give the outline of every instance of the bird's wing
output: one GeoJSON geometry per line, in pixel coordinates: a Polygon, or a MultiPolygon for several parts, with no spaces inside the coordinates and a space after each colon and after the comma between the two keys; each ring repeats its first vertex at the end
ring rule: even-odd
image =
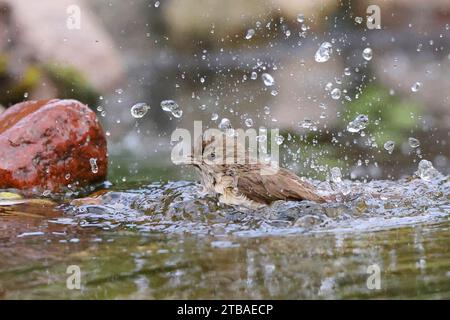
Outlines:
{"type": "MultiPolygon", "coordinates": [[[[309,200],[323,203],[325,199],[317,194],[317,190],[312,185],[305,181],[301,180],[298,176],[283,168],[278,168],[277,171],[267,172],[273,174],[261,174],[261,166],[253,165],[248,166],[243,166],[237,176],[237,187],[240,192],[248,198],[257,202],[269,204],[276,200],[309,200]]],[[[275,170],[267,166],[262,170],[275,170]]]]}

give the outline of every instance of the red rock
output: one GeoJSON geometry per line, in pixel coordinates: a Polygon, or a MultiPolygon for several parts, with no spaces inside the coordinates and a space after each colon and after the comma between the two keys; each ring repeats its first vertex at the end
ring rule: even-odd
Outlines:
{"type": "Polygon", "coordinates": [[[85,105],[75,100],[56,100],[28,101],[14,105],[0,114],[0,188],[32,189],[58,191],[69,184],[79,186],[84,186],[90,183],[103,181],[107,173],[107,147],[105,135],[94,112],[85,105]],[[97,159],[98,171],[92,170],[90,158],[97,159]]]}

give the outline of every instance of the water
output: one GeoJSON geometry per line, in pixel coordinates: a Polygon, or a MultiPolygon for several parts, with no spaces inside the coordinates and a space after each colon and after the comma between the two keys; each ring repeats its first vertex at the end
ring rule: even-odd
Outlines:
{"type": "Polygon", "coordinates": [[[247,34],[246,32],[245,39],[247,40],[251,39],[254,35],[255,34],[255,30],[254,29],[251,29],[247,30],[247,34]]]}
{"type": "Polygon", "coordinates": [[[250,118],[246,118],[244,122],[247,127],[252,127],[253,125],[253,120],[250,118]]]}
{"type": "Polygon", "coordinates": [[[358,115],[356,118],[347,125],[347,131],[352,133],[356,133],[366,128],[369,120],[367,115],[358,115]]]}
{"type": "Polygon", "coordinates": [[[91,158],[89,159],[91,168],[91,172],[95,174],[98,173],[98,169],[97,160],[96,158],[91,158]]]}
{"type": "Polygon", "coordinates": [[[147,113],[150,109],[150,105],[149,107],[146,103],[138,103],[134,105],[133,105],[130,110],[132,116],[137,119],[143,118],[147,113]]]}
{"type": "Polygon", "coordinates": [[[341,92],[339,88],[336,88],[332,89],[330,94],[332,98],[332,99],[336,100],[340,98],[341,96],[341,92]]]}
{"type": "MultiPolygon", "coordinates": [[[[280,299],[293,298],[450,298],[450,237],[450,177],[437,173],[427,180],[417,177],[407,178],[396,181],[373,181],[365,183],[334,178],[339,183],[346,183],[352,192],[340,202],[318,204],[310,202],[278,202],[269,207],[255,211],[221,205],[213,197],[199,194],[200,186],[193,182],[181,181],[175,182],[131,185],[98,192],[87,198],[62,201],[12,199],[0,201],[1,242],[0,257],[0,296],[7,299],[14,298],[98,298],[275,298],[280,299]],[[82,290],[66,289],[67,267],[80,266],[82,290]],[[375,265],[381,270],[381,290],[370,290],[367,286],[368,270],[375,265]]],[[[315,182],[322,193],[336,193],[328,182],[315,182]]]]}
{"type": "Polygon", "coordinates": [[[262,76],[262,78],[264,85],[270,87],[268,86],[273,86],[275,84],[275,80],[274,79],[271,75],[267,73],[263,73],[262,76]]]}
{"type": "Polygon", "coordinates": [[[227,118],[222,118],[218,126],[219,129],[223,131],[229,130],[232,129],[232,125],[230,120],[227,118]]]}
{"type": "Polygon", "coordinates": [[[370,61],[371,60],[373,56],[373,52],[371,48],[365,48],[362,53],[363,58],[367,61],[370,61]]]}
{"type": "Polygon", "coordinates": [[[408,142],[411,148],[416,148],[420,146],[420,141],[418,139],[411,137],[409,137],[408,140],[408,142]]]}
{"type": "Polygon", "coordinates": [[[411,91],[415,93],[416,91],[417,93],[422,85],[421,82],[415,82],[411,87],[411,91]]]}
{"type": "Polygon", "coordinates": [[[328,42],[323,42],[318,49],[315,54],[315,61],[321,63],[328,61],[331,56],[332,52],[332,44],[328,42]]]}
{"type": "Polygon", "coordinates": [[[384,143],[384,148],[389,154],[393,154],[392,153],[395,147],[395,142],[390,140],[384,143]]]}
{"type": "Polygon", "coordinates": [[[283,144],[283,143],[285,139],[282,135],[278,135],[276,136],[275,137],[275,141],[277,145],[279,145],[283,144]]]}
{"type": "Polygon", "coordinates": [[[439,172],[434,168],[431,162],[425,159],[422,159],[419,163],[418,169],[416,173],[419,177],[425,181],[429,181],[433,180],[436,176],[439,176],[439,172]]]}
{"type": "Polygon", "coordinates": [[[358,16],[356,18],[355,16],[355,21],[357,24],[361,24],[363,22],[363,18],[358,16]]]}
{"type": "Polygon", "coordinates": [[[161,107],[163,111],[169,112],[176,118],[181,118],[182,114],[183,116],[183,111],[175,101],[171,100],[165,100],[161,102],[161,107]]]}

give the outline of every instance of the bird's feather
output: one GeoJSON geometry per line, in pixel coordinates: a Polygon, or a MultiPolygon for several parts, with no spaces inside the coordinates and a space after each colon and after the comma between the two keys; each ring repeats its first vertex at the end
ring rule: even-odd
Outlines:
{"type": "Polygon", "coordinates": [[[246,165],[241,167],[237,179],[237,190],[251,200],[261,203],[269,204],[277,200],[309,200],[317,202],[325,202],[324,198],[317,194],[315,187],[305,181],[301,180],[298,176],[284,168],[279,168],[272,174],[262,174],[262,170],[271,170],[270,167],[262,168],[261,165],[246,165]]]}

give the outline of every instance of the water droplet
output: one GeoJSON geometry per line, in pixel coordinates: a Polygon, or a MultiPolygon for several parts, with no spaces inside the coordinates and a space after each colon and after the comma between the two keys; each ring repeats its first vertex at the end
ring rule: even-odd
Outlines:
{"type": "Polygon", "coordinates": [[[435,169],[430,161],[424,159],[419,162],[418,169],[416,173],[422,180],[429,181],[439,175],[439,172],[435,169]]]}
{"type": "Polygon", "coordinates": [[[89,163],[90,161],[91,170],[93,174],[94,172],[94,174],[98,173],[98,169],[97,160],[96,158],[90,158],[89,163]]]}
{"type": "Polygon", "coordinates": [[[418,92],[422,84],[421,82],[415,82],[411,87],[411,91],[414,92],[418,92]]]}
{"type": "Polygon", "coordinates": [[[332,99],[336,100],[340,98],[341,96],[341,90],[339,88],[335,88],[331,91],[331,95],[332,99]]]}
{"type": "Polygon", "coordinates": [[[144,117],[146,113],[150,110],[150,106],[149,106],[145,103],[138,103],[134,105],[133,105],[130,111],[131,111],[131,115],[136,119],[144,117]]]}
{"type": "Polygon", "coordinates": [[[308,119],[304,119],[303,121],[299,123],[299,126],[303,128],[309,128],[311,127],[313,123],[312,120],[308,119]]]}
{"type": "Polygon", "coordinates": [[[49,197],[51,194],[51,190],[46,190],[41,194],[45,197],[49,197]]]}
{"type": "Polygon", "coordinates": [[[315,61],[321,63],[328,61],[332,53],[332,47],[331,43],[327,42],[323,42],[318,49],[315,54],[315,61]]]}
{"type": "Polygon", "coordinates": [[[156,1],[154,5],[157,9],[158,8],[160,4],[160,1],[156,1]]]}
{"type": "Polygon", "coordinates": [[[342,182],[342,174],[340,168],[336,167],[334,167],[330,169],[330,180],[335,183],[338,184],[342,182]]]}
{"type": "Polygon", "coordinates": [[[355,18],[355,22],[359,24],[361,24],[363,20],[363,18],[358,16],[356,17],[355,18]]]}
{"type": "Polygon", "coordinates": [[[408,142],[410,146],[410,147],[415,148],[419,147],[420,145],[420,141],[418,139],[411,137],[408,138],[408,142]]]}
{"type": "Polygon", "coordinates": [[[347,131],[354,133],[358,132],[366,128],[369,120],[367,115],[358,115],[356,118],[347,125],[347,131]]]}
{"type": "Polygon", "coordinates": [[[123,89],[119,88],[115,90],[115,93],[121,95],[123,93],[123,89]]]}
{"type": "Polygon", "coordinates": [[[217,113],[213,113],[211,116],[211,120],[216,121],[218,118],[219,117],[217,113]]]}
{"type": "Polygon", "coordinates": [[[227,130],[232,129],[232,126],[230,120],[227,118],[223,118],[220,122],[218,127],[220,127],[218,128],[224,131],[227,130]]]}
{"type": "Polygon", "coordinates": [[[256,72],[252,72],[251,74],[251,78],[252,80],[256,80],[257,78],[257,73],[256,72]]]}
{"type": "Polygon", "coordinates": [[[285,139],[283,136],[279,135],[278,134],[275,138],[275,141],[277,145],[279,145],[283,144],[283,143],[285,139]]]}
{"type": "Polygon", "coordinates": [[[371,48],[365,48],[362,53],[363,58],[367,61],[370,61],[371,60],[373,56],[373,52],[371,48]]]}
{"type": "Polygon", "coordinates": [[[347,66],[344,70],[344,74],[347,76],[351,75],[350,67],[349,69],[347,66]]]}
{"type": "Polygon", "coordinates": [[[265,142],[267,138],[266,135],[258,135],[256,138],[258,142],[265,142]]]}
{"type": "Polygon", "coordinates": [[[392,154],[395,147],[395,142],[390,140],[384,143],[384,149],[390,154],[392,154]]]}
{"type": "Polygon", "coordinates": [[[182,116],[183,112],[179,106],[175,101],[171,100],[165,100],[161,102],[161,109],[167,112],[171,112],[171,113],[175,118],[179,118],[182,116]]]}
{"type": "Polygon", "coordinates": [[[251,39],[254,35],[255,34],[255,30],[253,29],[248,29],[246,35],[245,34],[245,39],[247,40],[251,39]]]}
{"type": "Polygon", "coordinates": [[[274,78],[269,74],[267,73],[263,73],[261,77],[262,77],[263,83],[264,81],[265,86],[273,86],[275,82],[274,78]]]}
{"type": "Polygon", "coordinates": [[[248,127],[252,127],[253,125],[253,120],[251,118],[247,118],[246,120],[245,118],[245,122],[244,120],[246,126],[248,127]]]}
{"type": "Polygon", "coordinates": [[[264,109],[264,113],[267,115],[271,114],[270,113],[270,107],[269,106],[265,106],[264,109]]]}
{"type": "Polygon", "coordinates": [[[301,13],[297,15],[297,21],[300,23],[304,23],[305,19],[304,18],[304,14],[301,13]]]}

